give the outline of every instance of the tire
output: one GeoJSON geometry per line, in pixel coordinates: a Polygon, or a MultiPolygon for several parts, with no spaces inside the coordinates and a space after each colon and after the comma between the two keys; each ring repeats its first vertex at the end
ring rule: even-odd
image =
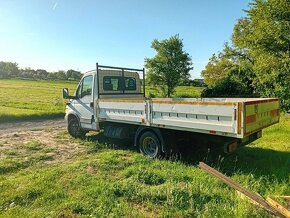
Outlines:
{"type": "Polygon", "coordinates": [[[160,141],[156,135],[152,132],[151,131],[147,131],[143,133],[142,134],[139,139],[139,147],[140,151],[143,155],[148,157],[151,158],[160,158],[163,156],[162,147],[160,141]]]}
{"type": "Polygon", "coordinates": [[[75,138],[84,138],[85,134],[85,132],[81,127],[79,121],[75,117],[71,119],[70,119],[68,123],[68,131],[71,136],[75,138]]]}

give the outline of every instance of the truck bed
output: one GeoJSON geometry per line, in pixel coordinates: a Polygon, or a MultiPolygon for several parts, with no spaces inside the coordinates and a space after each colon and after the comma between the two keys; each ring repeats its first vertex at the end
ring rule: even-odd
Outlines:
{"type": "Polygon", "coordinates": [[[275,123],[279,122],[279,100],[275,98],[154,98],[150,99],[100,99],[96,100],[96,115],[101,123],[105,121],[165,128],[184,131],[195,132],[239,138],[243,138],[262,129],[275,123]]]}

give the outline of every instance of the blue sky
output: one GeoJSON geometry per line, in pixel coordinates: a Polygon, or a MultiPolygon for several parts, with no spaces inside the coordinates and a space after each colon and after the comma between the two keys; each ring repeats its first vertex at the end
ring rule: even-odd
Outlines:
{"type": "Polygon", "coordinates": [[[232,30],[238,18],[246,15],[242,10],[247,8],[249,0],[165,0],[84,0],[0,0],[0,61],[10,61],[19,63],[20,68],[29,67],[36,69],[44,69],[52,71],[73,69],[83,71],[94,69],[96,61],[104,65],[111,65],[138,68],[143,68],[145,57],[153,57],[155,53],[151,46],[152,39],[164,39],[177,34],[183,39],[185,49],[192,57],[194,69],[191,73],[193,78],[199,78],[201,72],[211,55],[222,49],[224,43],[230,40],[232,30]]]}

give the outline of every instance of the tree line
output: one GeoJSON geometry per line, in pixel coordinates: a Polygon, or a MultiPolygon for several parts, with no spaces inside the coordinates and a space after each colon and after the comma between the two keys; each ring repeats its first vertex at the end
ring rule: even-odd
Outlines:
{"type": "Polygon", "coordinates": [[[79,81],[82,76],[81,72],[77,71],[71,69],[67,71],[60,70],[56,72],[47,72],[47,71],[43,69],[39,69],[35,70],[30,68],[27,68],[23,69],[19,68],[17,63],[7,62],[1,61],[0,64],[0,79],[23,79],[44,80],[64,80],[79,81]]]}
{"type": "MultiPolygon", "coordinates": [[[[217,54],[213,54],[205,68],[201,74],[205,81],[208,87],[203,90],[202,97],[279,97],[281,109],[285,111],[290,111],[290,0],[252,0],[246,13],[246,17],[240,18],[235,25],[232,34],[231,41],[225,44],[223,50],[217,54]]],[[[145,58],[145,65],[148,70],[147,78],[149,83],[155,86],[159,86],[163,92],[165,96],[170,97],[174,92],[177,85],[189,80],[189,71],[193,69],[191,57],[183,48],[183,41],[176,35],[168,39],[160,40],[155,39],[150,46],[158,53],[152,58],[145,58]]]]}

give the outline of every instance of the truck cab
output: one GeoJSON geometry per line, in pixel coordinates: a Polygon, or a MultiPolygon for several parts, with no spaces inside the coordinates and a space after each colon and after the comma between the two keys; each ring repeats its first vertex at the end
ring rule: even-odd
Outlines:
{"type": "Polygon", "coordinates": [[[68,130],[71,135],[75,137],[82,137],[87,131],[92,130],[98,131],[100,128],[98,117],[97,115],[98,111],[98,99],[143,99],[145,96],[145,85],[140,79],[140,75],[144,76],[144,69],[139,69],[123,68],[99,65],[96,65],[96,70],[92,70],[85,73],[81,79],[73,96],[70,96],[67,88],[63,88],[63,97],[70,100],[69,101],[66,106],[65,117],[68,123],[68,130]]]}

